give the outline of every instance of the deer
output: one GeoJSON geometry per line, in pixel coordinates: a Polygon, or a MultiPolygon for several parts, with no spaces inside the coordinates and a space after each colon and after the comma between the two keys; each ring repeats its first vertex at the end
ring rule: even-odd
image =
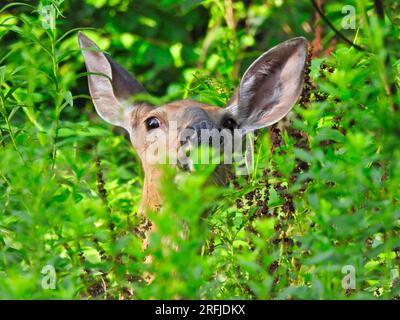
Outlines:
{"type": "MultiPolygon", "coordinates": [[[[157,107],[134,98],[142,94],[146,94],[146,90],[138,80],[108,55],[101,51],[96,44],[83,33],[79,31],[78,40],[88,73],[88,85],[91,98],[98,115],[108,123],[126,130],[132,145],[139,157],[143,168],[144,180],[141,200],[138,213],[144,217],[149,210],[156,211],[162,207],[163,199],[160,188],[160,182],[163,175],[162,165],[149,161],[147,151],[156,137],[166,136],[173,122],[176,128],[176,136],[168,140],[164,148],[176,151],[184,142],[196,140],[202,143],[200,136],[202,131],[213,130],[239,130],[244,135],[252,131],[268,127],[283,119],[291,110],[301,95],[304,79],[304,73],[308,51],[308,41],[302,37],[292,38],[277,45],[260,55],[246,70],[232,96],[224,108],[206,104],[188,99],[175,101],[157,107]],[[190,134],[182,140],[182,133],[190,128],[190,134]]],[[[225,184],[229,170],[215,170],[217,183],[225,184]]],[[[189,166],[181,166],[177,163],[178,170],[191,172],[189,166]]]]}

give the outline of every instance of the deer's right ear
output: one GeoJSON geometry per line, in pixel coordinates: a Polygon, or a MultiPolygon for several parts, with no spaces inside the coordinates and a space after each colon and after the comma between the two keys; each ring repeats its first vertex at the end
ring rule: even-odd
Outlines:
{"type": "Polygon", "coordinates": [[[305,38],[297,37],[286,41],[272,48],[258,58],[246,71],[237,89],[228,104],[226,111],[233,117],[240,128],[247,130],[253,130],[269,126],[275,123],[284,117],[292,108],[301,94],[303,86],[304,72],[308,49],[308,43],[305,38]]]}
{"type": "Polygon", "coordinates": [[[130,114],[135,106],[131,100],[134,95],[140,93],[147,93],[143,87],[129,72],[119,65],[108,56],[99,50],[96,44],[81,32],[78,35],[79,45],[82,51],[87,70],[89,73],[88,80],[89,90],[97,112],[102,119],[114,125],[122,127],[130,132],[130,114]]]}

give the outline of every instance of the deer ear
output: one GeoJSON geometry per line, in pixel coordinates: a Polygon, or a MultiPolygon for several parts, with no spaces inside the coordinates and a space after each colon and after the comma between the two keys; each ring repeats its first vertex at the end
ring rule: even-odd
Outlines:
{"type": "Polygon", "coordinates": [[[302,91],[304,76],[304,71],[308,48],[306,38],[299,37],[288,40],[274,47],[259,57],[246,71],[239,85],[227,106],[227,110],[237,122],[240,128],[252,130],[272,125],[284,117],[292,108],[297,101],[302,91]]]}
{"type": "Polygon", "coordinates": [[[96,44],[81,32],[78,35],[79,45],[83,54],[87,70],[90,74],[88,78],[89,91],[97,112],[102,119],[114,125],[122,127],[130,132],[129,114],[135,106],[130,100],[135,94],[146,92],[142,85],[126,70],[101,51],[96,44]]]}

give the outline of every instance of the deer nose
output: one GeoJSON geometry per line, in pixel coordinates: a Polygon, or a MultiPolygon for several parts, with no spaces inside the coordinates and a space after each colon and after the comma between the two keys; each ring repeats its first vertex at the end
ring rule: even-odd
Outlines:
{"type": "Polygon", "coordinates": [[[207,120],[202,120],[194,123],[186,127],[185,132],[182,137],[181,142],[182,145],[188,142],[189,141],[196,141],[198,145],[207,143],[205,142],[207,141],[202,141],[202,131],[204,131],[203,136],[204,137],[210,136],[206,134],[205,134],[208,130],[210,131],[215,128],[215,127],[211,121],[207,120]]]}
{"type": "Polygon", "coordinates": [[[189,128],[193,129],[197,135],[200,135],[202,130],[209,130],[213,129],[214,126],[213,125],[210,121],[204,120],[201,121],[194,124],[190,127],[189,128]]]}

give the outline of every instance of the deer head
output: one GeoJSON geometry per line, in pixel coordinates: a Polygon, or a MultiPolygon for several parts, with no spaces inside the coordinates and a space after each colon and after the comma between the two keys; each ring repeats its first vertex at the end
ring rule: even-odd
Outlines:
{"type": "MultiPolygon", "coordinates": [[[[263,54],[251,64],[244,74],[237,89],[225,108],[216,107],[189,100],[176,101],[160,106],[154,106],[131,99],[140,93],[145,93],[143,86],[127,71],[99,49],[93,42],[82,33],[78,33],[79,43],[82,50],[88,74],[89,90],[96,110],[100,117],[110,124],[124,128],[129,134],[131,142],[141,159],[145,175],[140,211],[144,213],[147,209],[156,209],[161,206],[162,200],[158,186],[162,173],[159,163],[149,158],[153,153],[149,152],[155,141],[165,140],[164,151],[174,151],[178,154],[181,147],[193,142],[204,143],[203,132],[230,132],[236,129],[244,132],[270,126],[286,116],[298,99],[302,91],[305,63],[307,55],[307,42],[305,38],[293,38],[274,47],[263,54]]],[[[190,170],[190,166],[178,160],[176,164],[182,170],[190,170]]]]}

